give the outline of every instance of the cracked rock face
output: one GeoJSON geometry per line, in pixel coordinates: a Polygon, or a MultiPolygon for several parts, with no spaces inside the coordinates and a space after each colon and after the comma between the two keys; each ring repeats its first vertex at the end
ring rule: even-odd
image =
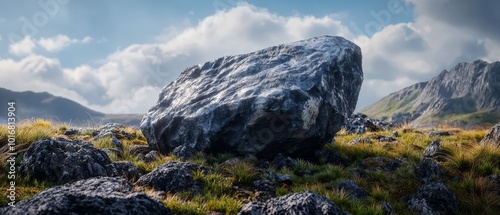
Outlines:
{"type": "Polygon", "coordinates": [[[344,215],[346,214],[331,201],[325,197],[310,191],[305,192],[295,193],[276,198],[272,198],[264,202],[251,202],[244,205],[238,214],[241,215],[251,215],[274,214],[284,214],[307,215],[344,215]]]}
{"type": "Polygon", "coordinates": [[[224,57],[188,68],[173,82],[163,88],[158,101],[144,116],[141,123],[141,128],[151,148],[156,149],[165,154],[175,150],[183,152],[197,151],[214,152],[230,152],[242,155],[251,154],[266,158],[272,158],[279,153],[304,156],[311,155],[331,139],[344,123],[345,118],[353,113],[363,78],[360,48],[351,42],[340,37],[323,36],[272,47],[246,54],[224,57]]]}
{"type": "Polygon", "coordinates": [[[97,215],[122,214],[163,214],[167,215],[172,214],[162,203],[149,197],[143,193],[134,193],[130,184],[126,181],[122,179],[105,177],[86,179],[72,183],[50,188],[36,195],[32,198],[18,202],[15,207],[0,208],[0,214],[11,215],[65,214],[93,214],[97,215]]]}

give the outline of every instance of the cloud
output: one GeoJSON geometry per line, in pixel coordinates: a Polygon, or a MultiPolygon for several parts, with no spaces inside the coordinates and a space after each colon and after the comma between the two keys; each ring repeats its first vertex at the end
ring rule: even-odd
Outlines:
{"type": "Polygon", "coordinates": [[[9,47],[9,53],[16,56],[23,56],[32,54],[35,48],[36,48],[36,44],[35,41],[32,40],[30,36],[26,36],[26,37],[18,42],[10,44],[9,47]]]}
{"type": "Polygon", "coordinates": [[[500,1],[494,0],[478,0],[474,1],[466,0],[409,0],[415,5],[416,11],[420,16],[424,16],[436,21],[442,22],[454,26],[454,27],[468,29],[494,40],[500,41],[500,28],[498,27],[500,22],[500,14],[498,10],[500,7],[500,1]]]}
{"type": "Polygon", "coordinates": [[[94,39],[90,37],[84,37],[84,38],[80,40],[76,39],[70,39],[68,36],[60,34],[56,36],[51,38],[40,38],[37,42],[38,45],[46,50],[46,51],[51,52],[55,52],[60,51],[72,44],[76,44],[81,43],[83,44],[88,43],[94,39]]]}

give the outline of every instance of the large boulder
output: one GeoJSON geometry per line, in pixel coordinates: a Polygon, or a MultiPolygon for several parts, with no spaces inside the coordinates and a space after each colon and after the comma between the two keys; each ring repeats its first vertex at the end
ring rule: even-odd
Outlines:
{"type": "Polygon", "coordinates": [[[276,198],[272,198],[264,202],[251,202],[244,205],[238,214],[241,215],[260,215],[264,214],[271,215],[292,214],[299,215],[345,215],[346,213],[341,210],[338,206],[327,198],[310,191],[295,193],[276,198]]]}
{"type": "Polygon", "coordinates": [[[122,179],[103,177],[82,180],[72,183],[50,188],[36,195],[32,198],[18,202],[14,207],[0,208],[0,214],[9,215],[27,215],[50,214],[58,215],[73,214],[93,214],[97,215],[122,214],[173,214],[162,203],[149,197],[143,193],[134,193],[131,185],[126,181],[122,179]]]}
{"type": "Polygon", "coordinates": [[[224,57],[188,68],[174,81],[162,89],[157,104],[146,113],[141,122],[141,128],[151,148],[156,149],[165,154],[176,150],[186,157],[186,151],[230,152],[242,155],[251,154],[266,158],[272,158],[279,153],[291,155],[311,155],[329,141],[344,123],[346,117],[351,115],[355,108],[363,77],[361,61],[362,57],[360,47],[343,38],[331,36],[323,36],[272,47],[246,54],[224,57]]]}
{"type": "Polygon", "coordinates": [[[500,123],[497,123],[496,125],[492,127],[481,141],[480,144],[492,144],[496,146],[500,146],[500,123]]]}

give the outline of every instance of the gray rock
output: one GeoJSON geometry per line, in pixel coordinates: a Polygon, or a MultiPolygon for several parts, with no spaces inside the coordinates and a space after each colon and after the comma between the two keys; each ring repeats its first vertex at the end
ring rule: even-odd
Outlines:
{"type": "Polygon", "coordinates": [[[382,205],[382,210],[384,215],[395,215],[395,211],[393,207],[387,202],[383,202],[382,205]]]}
{"type": "Polygon", "coordinates": [[[154,150],[149,152],[143,156],[140,156],[139,159],[147,163],[153,162],[157,160],[157,159],[160,155],[158,151],[156,151],[154,150]]]}
{"type": "Polygon", "coordinates": [[[145,114],[140,127],[152,148],[158,148],[161,153],[166,154],[183,145],[196,151],[215,152],[227,151],[239,155],[252,154],[269,159],[280,153],[295,156],[313,156],[314,152],[332,140],[333,136],[344,123],[345,118],[354,111],[363,76],[361,65],[361,49],[353,43],[340,37],[323,36],[272,47],[247,54],[224,57],[186,69],[176,80],[163,88],[158,103],[145,114]]]}
{"type": "Polygon", "coordinates": [[[391,171],[396,169],[399,168],[403,160],[403,158],[390,159],[391,158],[381,157],[371,157],[363,159],[360,163],[359,166],[363,171],[371,172],[378,171],[391,171]]]}
{"type": "Polygon", "coordinates": [[[498,123],[492,127],[481,141],[480,144],[491,144],[496,146],[500,146],[500,123],[498,123]]]}
{"type": "Polygon", "coordinates": [[[40,180],[56,182],[64,182],[100,176],[111,176],[115,171],[114,167],[111,163],[111,161],[105,152],[96,148],[90,143],[79,140],[72,140],[61,138],[57,138],[53,139],[45,138],[32,143],[24,155],[21,163],[19,167],[20,174],[24,175],[28,175],[32,178],[40,180]]]}
{"type": "Polygon", "coordinates": [[[362,143],[367,144],[371,144],[372,142],[370,138],[362,138],[359,137],[355,138],[346,144],[349,145],[351,145],[364,144],[362,143]]]}
{"type": "Polygon", "coordinates": [[[286,214],[303,215],[343,215],[347,214],[327,198],[310,191],[295,193],[276,198],[272,198],[264,202],[251,202],[244,205],[238,214],[241,215],[260,215],[264,214],[271,215],[282,215],[286,214]]]}
{"type": "Polygon", "coordinates": [[[129,146],[128,150],[130,154],[134,156],[138,156],[140,154],[146,154],[153,150],[147,145],[131,145],[133,146],[129,146]]]}
{"type": "Polygon", "coordinates": [[[278,183],[287,184],[291,184],[293,183],[291,175],[287,174],[283,174],[277,173],[270,171],[268,171],[268,179],[273,182],[278,183]]]}
{"type": "Polygon", "coordinates": [[[444,175],[444,172],[440,166],[435,160],[428,158],[424,158],[422,162],[418,165],[414,167],[414,171],[417,177],[420,181],[424,183],[428,183],[435,180],[435,179],[439,178],[444,175]]]}
{"type": "Polygon", "coordinates": [[[391,132],[390,136],[394,137],[395,138],[399,137],[399,133],[396,131],[392,131],[394,132],[391,132]]]}
{"type": "Polygon", "coordinates": [[[275,196],[276,187],[271,183],[271,181],[264,179],[263,180],[259,180],[252,182],[252,184],[253,188],[257,191],[263,191],[268,192],[275,196]]]}
{"type": "Polygon", "coordinates": [[[440,141],[436,139],[435,139],[426,147],[423,154],[424,154],[424,157],[435,157],[441,155],[443,155],[444,151],[440,145],[440,141]]]}
{"type": "Polygon", "coordinates": [[[392,137],[380,136],[379,136],[375,138],[377,141],[382,142],[392,142],[396,141],[396,139],[392,137]]]}
{"type": "Polygon", "coordinates": [[[127,179],[130,181],[137,181],[142,175],[138,168],[131,162],[127,161],[118,161],[120,162],[115,162],[111,164],[114,166],[115,172],[110,176],[119,176],[127,179]]]}
{"type": "Polygon", "coordinates": [[[69,129],[63,132],[65,133],[62,134],[67,135],[75,135],[80,131],[77,129],[71,128],[73,129],[69,129]]]}
{"type": "Polygon", "coordinates": [[[280,170],[285,168],[292,169],[295,165],[295,160],[291,158],[280,153],[278,154],[277,154],[273,160],[270,165],[277,170],[280,170]]]}
{"type": "Polygon", "coordinates": [[[452,134],[451,132],[447,131],[431,131],[426,135],[430,137],[439,136],[451,136],[452,134]]]}
{"type": "Polygon", "coordinates": [[[112,154],[118,157],[119,158],[121,158],[123,155],[121,150],[114,148],[104,148],[100,150],[104,151],[108,156],[108,157],[112,155],[112,154]]]}
{"type": "Polygon", "coordinates": [[[194,193],[200,192],[203,185],[195,182],[193,179],[193,171],[199,170],[206,171],[206,168],[204,167],[189,163],[181,162],[169,162],[159,166],[149,173],[140,177],[136,184],[140,186],[148,186],[154,188],[155,190],[169,192],[174,193],[184,191],[190,191],[194,193]]]}
{"type": "Polygon", "coordinates": [[[354,183],[354,181],[350,180],[346,180],[348,181],[343,181],[336,184],[335,186],[337,190],[339,192],[343,190],[349,197],[355,199],[360,200],[365,198],[369,196],[369,193],[354,183]]]}
{"type": "Polygon", "coordinates": [[[184,145],[183,145],[176,147],[173,151],[174,155],[179,158],[186,160],[190,158],[190,157],[196,153],[196,151],[193,147],[184,145]]]}
{"type": "Polygon", "coordinates": [[[173,214],[162,203],[149,197],[143,193],[134,193],[131,185],[126,181],[122,179],[103,177],[82,180],[60,186],[49,188],[29,199],[18,202],[15,207],[0,208],[0,214],[9,215],[30,215],[49,214],[53,215],[80,214],[93,214],[98,215],[121,214],[173,214]]]}
{"type": "Polygon", "coordinates": [[[121,139],[125,138],[130,140],[131,139],[131,135],[127,132],[123,130],[127,126],[117,123],[109,123],[105,125],[104,125],[94,132],[94,139],[99,139],[107,137],[112,138],[121,139]]]}
{"type": "Polygon", "coordinates": [[[345,125],[343,125],[343,128],[350,134],[362,134],[368,131],[374,132],[382,130],[385,130],[394,127],[394,125],[390,123],[388,123],[382,120],[374,119],[368,117],[364,114],[360,113],[356,113],[347,118],[345,125]]]}
{"type": "Polygon", "coordinates": [[[422,215],[447,214],[457,214],[458,210],[458,203],[455,196],[452,192],[448,190],[444,184],[440,182],[434,182],[423,185],[415,194],[410,195],[407,203],[409,208],[416,211],[422,215]]]}

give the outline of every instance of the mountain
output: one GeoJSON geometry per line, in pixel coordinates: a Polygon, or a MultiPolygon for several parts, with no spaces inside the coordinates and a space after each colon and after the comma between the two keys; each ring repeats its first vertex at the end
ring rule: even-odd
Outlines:
{"type": "Polygon", "coordinates": [[[422,127],[441,125],[449,125],[463,127],[490,125],[500,122],[500,61],[489,63],[479,60],[469,63],[460,63],[448,71],[444,70],[437,76],[426,82],[418,83],[391,94],[383,98],[372,105],[360,111],[373,118],[390,119],[394,122],[411,121],[422,127]]]}
{"type": "Polygon", "coordinates": [[[17,92],[2,88],[0,88],[0,104],[3,104],[4,108],[0,108],[0,122],[5,123],[6,122],[8,107],[7,103],[11,101],[15,101],[16,112],[15,113],[18,120],[42,118],[51,120],[56,122],[65,123],[78,126],[85,126],[101,124],[109,122],[115,122],[134,126],[138,126],[143,115],[135,114],[106,114],[92,110],[74,101],[61,97],[55,96],[46,92],[39,93],[30,91],[21,92],[17,92]]]}

